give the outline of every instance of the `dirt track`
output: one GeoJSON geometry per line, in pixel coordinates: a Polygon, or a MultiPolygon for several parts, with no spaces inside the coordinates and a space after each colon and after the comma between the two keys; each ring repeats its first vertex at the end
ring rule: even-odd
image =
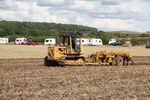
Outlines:
{"type": "Polygon", "coordinates": [[[150,65],[150,56],[135,56],[132,58],[134,62],[134,65],[150,65]]]}
{"type": "Polygon", "coordinates": [[[150,57],[134,57],[136,65],[130,66],[125,67],[121,66],[120,67],[116,66],[111,67],[107,66],[77,66],[55,67],[47,67],[43,66],[43,59],[1,59],[0,62],[0,100],[29,99],[35,99],[33,100],[44,99],[50,100],[57,99],[112,99],[132,99],[150,99],[150,63],[149,61],[150,57]],[[144,63],[140,65],[139,61],[144,61],[146,59],[144,63]]]}

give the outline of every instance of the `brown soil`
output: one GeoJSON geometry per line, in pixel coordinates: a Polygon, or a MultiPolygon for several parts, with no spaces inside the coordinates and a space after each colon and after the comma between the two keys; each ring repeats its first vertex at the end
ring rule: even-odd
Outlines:
{"type": "MultiPolygon", "coordinates": [[[[126,67],[121,66],[117,67],[117,66],[77,66],[55,67],[49,67],[43,66],[43,59],[1,59],[0,62],[0,100],[51,100],[60,99],[58,100],[65,99],[77,99],[81,100],[94,99],[100,100],[103,99],[108,100],[112,99],[116,100],[120,100],[124,99],[129,100],[134,100],[138,99],[142,100],[146,100],[150,99],[150,65],[142,65],[124,66],[126,67]]],[[[138,63],[138,59],[142,60],[139,56],[135,59],[138,63]]]]}
{"type": "Polygon", "coordinates": [[[150,56],[135,56],[132,58],[134,62],[134,65],[150,65],[150,56]]]}

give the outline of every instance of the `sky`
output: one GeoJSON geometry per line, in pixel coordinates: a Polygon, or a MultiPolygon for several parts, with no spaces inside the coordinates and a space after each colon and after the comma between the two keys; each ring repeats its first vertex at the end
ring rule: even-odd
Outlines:
{"type": "Polygon", "coordinates": [[[97,28],[98,30],[109,31],[134,31],[143,32],[150,31],[150,6],[150,0],[0,0],[0,20],[17,21],[27,21],[40,22],[44,22],[68,24],[72,24],[83,25],[97,28]]]}

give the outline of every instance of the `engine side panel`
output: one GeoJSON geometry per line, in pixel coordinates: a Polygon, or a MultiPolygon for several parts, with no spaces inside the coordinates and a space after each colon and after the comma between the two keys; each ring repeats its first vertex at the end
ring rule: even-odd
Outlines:
{"type": "Polygon", "coordinates": [[[58,60],[62,58],[62,57],[66,57],[66,47],[55,46],[53,47],[48,47],[48,59],[51,60],[58,60]]]}

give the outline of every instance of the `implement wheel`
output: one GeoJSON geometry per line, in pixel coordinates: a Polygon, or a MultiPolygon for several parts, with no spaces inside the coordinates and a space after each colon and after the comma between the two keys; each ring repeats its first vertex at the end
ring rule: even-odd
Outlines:
{"type": "Polygon", "coordinates": [[[120,66],[124,65],[124,61],[123,57],[119,56],[117,56],[113,59],[112,64],[112,65],[116,66],[114,65],[119,66],[120,66]]]}
{"type": "Polygon", "coordinates": [[[130,65],[134,65],[134,61],[130,58],[131,59],[125,58],[124,61],[124,65],[126,66],[130,65]]]}

